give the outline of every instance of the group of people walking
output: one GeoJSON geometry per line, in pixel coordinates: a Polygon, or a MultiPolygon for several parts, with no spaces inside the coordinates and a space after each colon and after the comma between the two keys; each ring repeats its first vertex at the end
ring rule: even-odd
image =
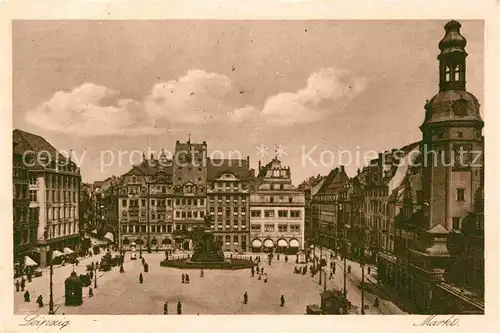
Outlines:
{"type": "MultiPolygon", "coordinates": [[[[177,303],[177,314],[180,315],[182,314],[182,305],[180,301],[180,299],[177,303]]],[[[164,312],[164,315],[168,315],[168,303],[167,300],[164,304],[163,308],[164,312]]]]}

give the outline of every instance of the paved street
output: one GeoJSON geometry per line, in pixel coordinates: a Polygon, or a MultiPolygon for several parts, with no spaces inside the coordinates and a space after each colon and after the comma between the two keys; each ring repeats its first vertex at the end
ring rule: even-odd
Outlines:
{"type": "MultiPolygon", "coordinates": [[[[94,298],[88,298],[88,288],[84,288],[84,305],[77,307],[64,307],[64,281],[73,269],[72,265],[54,268],[54,298],[56,313],[63,314],[162,314],[164,301],[169,302],[169,314],[175,314],[177,301],[181,301],[183,308],[183,314],[304,314],[306,305],[320,303],[319,293],[324,288],[318,284],[319,276],[293,274],[295,263],[295,256],[290,256],[288,263],[284,263],[284,257],[278,262],[274,259],[270,267],[264,259],[261,266],[268,275],[267,283],[252,277],[248,269],[231,271],[223,270],[206,270],[202,279],[199,270],[186,270],[160,267],[160,262],[164,257],[164,253],[142,253],[149,265],[149,272],[145,274],[140,260],[131,261],[127,252],[124,268],[126,273],[120,274],[117,266],[109,272],[98,272],[98,287],[94,292],[94,298]],[[182,272],[190,274],[190,284],[181,284],[181,276],[182,272]],[[243,294],[246,290],[250,299],[247,305],[243,305],[243,294]],[[280,294],[284,294],[286,302],[285,307],[280,307],[280,294]],[[144,284],[139,284],[139,272],[143,272],[144,284]]],[[[49,292],[48,294],[49,276],[47,268],[42,278],[35,278],[27,287],[31,294],[31,303],[24,303],[22,292],[15,293],[15,310],[16,314],[41,313],[48,312],[49,292]],[[45,306],[41,310],[35,302],[42,289],[45,306]]],[[[358,263],[347,261],[352,268],[347,280],[347,295],[350,302],[359,308],[361,303],[361,292],[358,286],[361,280],[361,270],[358,263]]],[[[380,300],[379,308],[372,307],[375,296],[365,291],[365,305],[369,306],[365,314],[391,314],[404,313],[391,302],[380,300]]],[[[333,279],[327,279],[327,288],[343,289],[343,261],[336,260],[338,268],[333,279]]],[[[75,269],[78,275],[84,273],[87,264],[94,260],[100,260],[101,255],[83,259],[75,269]]],[[[329,252],[323,251],[323,255],[327,258],[328,266],[330,261],[329,252]]],[[[376,283],[376,279],[365,274],[368,281],[376,283]]]]}
{"type": "MultiPolygon", "coordinates": [[[[347,281],[346,285],[347,291],[347,296],[350,301],[357,306],[360,306],[361,302],[361,290],[359,286],[362,280],[362,276],[361,267],[359,263],[347,259],[346,264],[351,266],[351,273],[347,275],[347,281]]],[[[379,298],[379,305],[378,309],[374,308],[373,306],[376,296],[365,290],[365,305],[369,305],[371,307],[365,312],[368,314],[405,314],[405,312],[400,309],[393,303],[379,298]]],[[[344,262],[339,258],[334,260],[336,263],[337,267],[334,281],[330,280],[327,284],[329,288],[331,282],[338,288],[343,288],[343,276],[344,262]]],[[[365,267],[365,281],[376,285],[377,281],[373,274],[376,270],[375,266],[371,266],[371,275],[367,273],[368,264],[365,267]]],[[[321,252],[326,261],[327,261],[328,270],[330,266],[330,255],[333,251],[326,249],[321,250],[316,247],[315,252],[319,258],[321,252]]],[[[329,273],[327,273],[328,278],[329,273]]]]}

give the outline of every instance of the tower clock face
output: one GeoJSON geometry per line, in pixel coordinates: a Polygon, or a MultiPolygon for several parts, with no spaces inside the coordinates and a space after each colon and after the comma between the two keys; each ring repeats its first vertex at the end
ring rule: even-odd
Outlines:
{"type": "Polygon", "coordinates": [[[467,101],[463,99],[462,99],[455,101],[453,104],[453,110],[456,116],[460,116],[462,117],[467,115],[467,111],[468,105],[467,101]]]}

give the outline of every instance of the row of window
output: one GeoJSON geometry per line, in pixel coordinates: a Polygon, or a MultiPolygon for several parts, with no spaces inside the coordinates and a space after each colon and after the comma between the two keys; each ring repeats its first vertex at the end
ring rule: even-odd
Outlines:
{"type": "MultiPolygon", "coordinates": [[[[78,190],[79,179],[77,177],[71,176],[52,174],[47,174],[45,178],[46,180],[46,188],[49,189],[66,188],[64,189],[78,190]]],[[[30,177],[30,184],[36,184],[36,175],[31,174],[30,177]]]]}
{"type": "Polygon", "coordinates": [[[28,185],[22,184],[15,184],[13,187],[13,198],[16,199],[20,200],[24,199],[28,199],[28,185]]]}
{"type": "Polygon", "coordinates": [[[238,245],[241,243],[241,248],[245,249],[246,248],[247,240],[247,236],[243,235],[232,235],[232,238],[231,235],[216,235],[216,241],[220,243],[222,243],[226,245],[230,245],[232,240],[234,245],[238,245]],[[240,241],[241,238],[241,242],[240,241]]]}
{"type": "Polygon", "coordinates": [[[248,189],[248,188],[247,184],[243,183],[233,182],[216,182],[215,181],[213,190],[217,191],[236,192],[234,191],[244,190],[248,189]]]}
{"type": "Polygon", "coordinates": [[[14,247],[24,245],[30,243],[36,243],[37,239],[37,231],[36,227],[32,227],[34,228],[29,228],[17,231],[14,232],[14,247]]]}
{"type": "MultiPolygon", "coordinates": [[[[175,226],[171,225],[149,225],[150,229],[149,233],[171,233],[174,231],[185,231],[189,232],[194,230],[195,226],[191,225],[183,224],[175,224],[175,226]]],[[[126,225],[122,225],[122,233],[148,233],[148,225],[134,225],[128,224],[126,225]]]]}
{"type": "MultiPolygon", "coordinates": [[[[60,191],[61,190],[46,190],[46,201],[49,202],[77,202],[78,200],[77,192],[76,190],[72,190],[68,191],[64,190],[60,191]]],[[[36,191],[30,191],[30,195],[31,201],[38,201],[36,191]]]]}
{"type": "MultiPolygon", "coordinates": [[[[300,224],[278,224],[277,227],[273,224],[264,224],[263,232],[273,232],[277,230],[279,232],[296,232],[296,233],[300,232],[300,224]]],[[[254,232],[262,232],[262,225],[260,224],[251,224],[251,231],[254,232]]]]}
{"type": "Polygon", "coordinates": [[[67,223],[54,224],[49,228],[48,239],[61,237],[71,235],[78,233],[78,227],[77,222],[71,222],[67,223]]]}
{"type": "MultiPolygon", "coordinates": [[[[205,199],[203,198],[195,199],[197,198],[184,198],[182,199],[175,199],[175,205],[178,206],[184,205],[191,206],[205,206],[205,199]]],[[[122,199],[122,207],[146,207],[147,203],[147,199],[122,199]]],[[[172,207],[172,199],[150,199],[150,206],[155,207],[172,207]]]]}
{"type": "Polygon", "coordinates": [[[47,213],[47,220],[51,220],[63,218],[72,218],[77,217],[76,212],[76,207],[54,207],[52,208],[48,208],[46,209],[47,213]]]}
{"type": "Polygon", "coordinates": [[[303,196],[281,196],[279,195],[273,196],[255,195],[251,195],[251,199],[250,200],[251,202],[262,203],[302,203],[305,201],[304,200],[303,196]]]}
{"type": "MultiPolygon", "coordinates": [[[[278,210],[278,217],[281,218],[300,218],[301,216],[301,211],[299,210],[278,210]]],[[[255,218],[259,218],[262,217],[262,210],[251,209],[251,217],[255,218]]],[[[275,216],[275,210],[264,210],[263,216],[266,218],[274,218],[275,216]]]]}
{"type": "Polygon", "coordinates": [[[217,203],[221,203],[232,204],[230,203],[238,204],[239,202],[244,203],[246,203],[246,197],[244,196],[210,196],[210,204],[213,205],[214,205],[217,200],[217,203]]]}

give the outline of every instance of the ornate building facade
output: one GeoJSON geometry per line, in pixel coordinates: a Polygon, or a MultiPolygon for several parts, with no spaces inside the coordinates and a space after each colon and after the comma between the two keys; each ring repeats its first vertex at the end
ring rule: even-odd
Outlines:
{"type": "Polygon", "coordinates": [[[303,191],[299,190],[292,185],[290,169],[281,165],[281,162],[275,158],[265,166],[259,169],[259,173],[255,181],[255,191],[250,194],[250,234],[252,251],[257,252],[263,251],[266,252],[295,252],[304,248],[304,226],[305,200],[303,191]]]}
{"type": "Polygon", "coordinates": [[[131,244],[135,243],[137,247],[148,250],[173,248],[175,244],[173,233],[174,229],[173,218],[173,195],[172,174],[173,164],[163,152],[157,159],[153,155],[148,160],[145,155],[141,164],[133,166],[131,170],[121,177],[121,182],[118,192],[118,212],[119,226],[118,231],[119,247],[126,249],[130,248],[131,244]]]}

